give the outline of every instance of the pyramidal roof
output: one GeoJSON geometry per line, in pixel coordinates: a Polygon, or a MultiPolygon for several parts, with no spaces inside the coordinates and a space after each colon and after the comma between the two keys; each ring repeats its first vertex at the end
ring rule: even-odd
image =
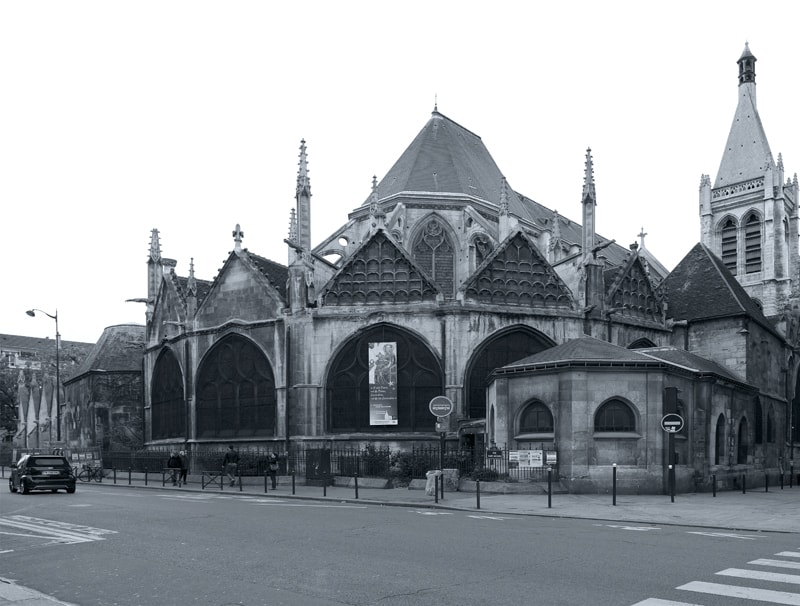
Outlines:
{"type": "Polygon", "coordinates": [[[722,157],[714,186],[715,189],[762,177],[768,164],[773,162],[771,152],[763,126],[757,110],[755,75],[755,59],[747,45],[739,61],[740,71],[747,70],[748,78],[741,81],[738,88],[738,102],[733,121],[722,157]]]}
{"type": "MultiPolygon", "coordinates": [[[[434,109],[431,118],[377,186],[376,193],[379,200],[402,193],[442,193],[471,196],[485,201],[499,207],[500,203],[503,176],[480,137],[434,109]]],[[[514,191],[508,188],[509,212],[525,220],[534,221],[531,211],[514,191]]],[[[372,193],[363,204],[368,206],[372,198],[372,193]]]]}

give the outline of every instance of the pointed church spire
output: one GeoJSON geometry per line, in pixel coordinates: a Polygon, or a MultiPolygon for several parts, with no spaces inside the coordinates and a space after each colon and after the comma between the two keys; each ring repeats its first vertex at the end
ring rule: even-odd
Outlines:
{"type": "Polygon", "coordinates": [[[593,160],[591,154],[591,148],[587,148],[586,152],[585,169],[583,189],[583,202],[586,203],[589,196],[595,204],[596,202],[596,196],[594,176],[593,165],[593,160]]]}
{"type": "Polygon", "coordinates": [[[595,218],[596,194],[594,177],[593,162],[591,152],[591,148],[587,148],[586,152],[584,181],[582,195],[582,202],[583,210],[582,214],[583,222],[583,232],[582,251],[585,258],[593,258],[592,251],[595,245],[595,218]]]}
{"type": "Polygon", "coordinates": [[[310,222],[310,200],[311,196],[310,183],[306,146],[306,142],[302,138],[300,148],[299,163],[296,192],[296,234],[295,243],[304,251],[310,251],[311,247],[310,222]]]}
{"type": "Polygon", "coordinates": [[[244,235],[243,231],[240,229],[240,225],[236,224],[235,230],[231,233],[234,239],[235,245],[235,251],[241,251],[241,246],[244,235]]]}
{"type": "Polygon", "coordinates": [[[159,233],[158,229],[154,228],[151,231],[151,238],[149,255],[151,262],[159,262],[161,259],[161,249],[160,244],[159,233]]]}
{"type": "Polygon", "coordinates": [[[509,204],[508,187],[506,178],[502,176],[501,187],[501,193],[500,198],[499,211],[500,215],[507,215],[509,211],[509,204]]]}
{"type": "Polygon", "coordinates": [[[369,210],[373,231],[378,228],[384,226],[385,214],[378,203],[377,182],[377,177],[373,174],[372,183],[372,191],[369,210]]]}
{"type": "Polygon", "coordinates": [[[197,292],[197,285],[195,275],[194,262],[193,257],[190,260],[190,265],[189,276],[187,280],[187,288],[191,296],[196,296],[197,292]]]}

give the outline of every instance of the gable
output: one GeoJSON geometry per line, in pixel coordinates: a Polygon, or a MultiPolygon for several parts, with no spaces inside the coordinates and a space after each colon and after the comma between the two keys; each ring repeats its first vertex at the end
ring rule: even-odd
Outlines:
{"type": "Polygon", "coordinates": [[[540,253],[533,243],[520,230],[511,235],[495,249],[467,282],[463,288],[465,296],[483,303],[529,307],[540,307],[574,309],[574,300],[571,292],[552,267],[540,253]]]}
{"type": "Polygon", "coordinates": [[[606,297],[606,304],[608,309],[616,309],[617,316],[629,317],[663,323],[665,310],[663,296],[661,292],[655,288],[639,255],[634,252],[623,266],[619,268],[609,286],[606,297]]]}
{"type": "Polygon", "coordinates": [[[355,252],[335,275],[324,289],[320,298],[323,304],[327,306],[393,303],[407,303],[429,301],[434,302],[439,292],[433,282],[422,270],[418,268],[404,252],[383,230],[379,230],[355,252]]]}
{"type": "Polygon", "coordinates": [[[285,306],[285,302],[278,291],[248,257],[246,251],[233,251],[214,280],[208,293],[197,310],[196,319],[201,325],[216,326],[234,319],[249,321],[269,319],[278,317],[285,306]]]}

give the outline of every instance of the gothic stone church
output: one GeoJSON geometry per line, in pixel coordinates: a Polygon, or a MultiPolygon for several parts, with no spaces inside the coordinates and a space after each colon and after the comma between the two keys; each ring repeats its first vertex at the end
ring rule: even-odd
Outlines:
{"type": "Polygon", "coordinates": [[[774,161],[756,109],[755,58],[747,47],[739,60],[738,105],[714,186],[705,174],[700,185],[700,241],[670,273],[640,243],[624,248],[594,232],[598,203],[591,152],[587,150],[581,188],[576,174],[576,223],[514,190],[478,135],[435,110],[420,132],[368,196],[329,237],[313,246],[309,235],[313,212],[305,141],[300,146],[295,208],[291,209],[286,266],[243,248],[243,231],[236,225],[233,250],[212,282],[197,278],[190,262],[187,275],[178,275],[176,262],[161,256],[161,235],[154,228],[150,244],[144,369],[146,441],[149,445],[223,443],[273,446],[282,451],[294,444],[370,443],[400,450],[440,440],[428,402],[443,394],[453,402],[453,412],[443,419],[447,442],[469,449],[493,444],[513,450],[545,447],[557,451],[559,480],[572,491],[597,490],[616,464],[629,490],[663,491],[668,440],[660,424],[665,412],[679,412],[686,424],[675,437],[679,491],[707,482],[711,473],[734,478],[744,470],[776,470],[791,457],[791,421],[797,374],[798,181],[785,178],[782,158],[774,161]]]}

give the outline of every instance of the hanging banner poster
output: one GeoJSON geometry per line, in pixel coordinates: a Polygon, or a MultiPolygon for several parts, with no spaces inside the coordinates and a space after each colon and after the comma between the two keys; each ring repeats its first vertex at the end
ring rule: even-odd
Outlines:
{"type": "Polygon", "coordinates": [[[370,425],[398,425],[397,400],[397,367],[396,342],[378,342],[368,344],[370,415],[370,425]]]}

